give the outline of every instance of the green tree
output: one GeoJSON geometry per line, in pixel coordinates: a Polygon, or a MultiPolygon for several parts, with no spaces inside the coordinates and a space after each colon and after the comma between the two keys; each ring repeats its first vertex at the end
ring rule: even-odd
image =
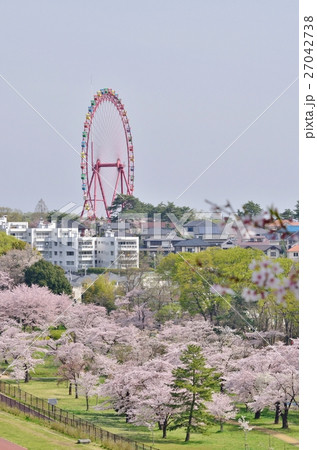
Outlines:
{"type": "Polygon", "coordinates": [[[109,313],[116,308],[115,304],[116,292],[117,290],[114,281],[110,281],[107,275],[101,275],[93,282],[88,280],[83,286],[85,290],[84,294],[82,296],[82,301],[85,303],[93,303],[105,307],[109,313]]]}
{"type": "MultiPolygon", "coordinates": [[[[255,259],[260,259],[264,255],[260,250],[236,248],[225,250],[214,247],[196,254],[186,253],[181,255],[170,254],[161,261],[157,268],[158,273],[165,279],[170,279],[178,285],[179,289],[180,303],[183,310],[187,311],[192,315],[199,314],[203,316],[205,320],[215,321],[219,325],[224,317],[227,322],[229,318],[228,314],[233,297],[227,294],[219,295],[210,287],[213,285],[220,285],[232,289],[239,295],[244,287],[251,286],[251,276],[252,272],[249,268],[250,263],[255,259]]],[[[244,309],[244,305],[241,302],[241,308],[244,309]]]]}
{"type": "Polygon", "coordinates": [[[8,222],[24,221],[24,215],[22,211],[21,210],[13,209],[6,207],[0,206],[0,216],[6,215],[7,217],[8,222]]]}
{"type": "Polygon", "coordinates": [[[49,262],[42,259],[26,269],[25,272],[25,283],[29,286],[36,284],[40,286],[47,286],[52,292],[56,294],[60,294],[64,293],[70,295],[72,294],[72,287],[65,275],[64,271],[61,267],[53,265],[49,262]]]}
{"type": "Polygon", "coordinates": [[[261,206],[258,204],[252,201],[249,201],[242,205],[242,211],[238,210],[238,215],[240,216],[244,216],[248,215],[252,217],[253,216],[255,216],[261,214],[262,210],[261,206]]]}
{"type": "Polygon", "coordinates": [[[290,209],[286,209],[285,211],[284,209],[284,213],[283,211],[280,216],[281,216],[282,219],[291,220],[294,218],[294,212],[290,209]]]}
{"type": "Polygon", "coordinates": [[[189,214],[187,221],[193,220],[195,218],[194,211],[189,207],[185,206],[179,207],[181,206],[177,206],[172,202],[167,202],[169,203],[165,204],[162,202],[155,207],[153,212],[161,214],[161,220],[164,221],[170,221],[169,214],[174,214],[179,220],[184,214],[189,214]]]}
{"type": "Polygon", "coordinates": [[[212,391],[215,387],[217,382],[214,370],[206,367],[206,361],[204,357],[200,346],[190,344],[182,354],[180,358],[182,366],[173,370],[173,377],[172,392],[173,402],[172,406],[176,411],[171,429],[182,428],[186,429],[185,443],[190,440],[190,435],[192,431],[201,431],[210,419],[204,401],[208,401],[211,399],[212,391]]]}
{"type": "Polygon", "coordinates": [[[8,235],[4,232],[0,232],[0,255],[6,254],[8,251],[13,250],[23,250],[27,246],[26,242],[20,240],[12,236],[8,235]]]}
{"type": "Polygon", "coordinates": [[[190,208],[186,206],[177,206],[172,202],[168,202],[166,205],[162,202],[155,206],[149,203],[145,203],[133,196],[119,194],[115,199],[111,208],[109,208],[112,212],[112,216],[111,220],[113,221],[117,220],[119,212],[123,212],[133,214],[147,214],[149,219],[153,219],[155,214],[161,214],[161,221],[170,221],[168,214],[174,214],[179,220],[184,214],[189,213],[189,216],[187,220],[192,220],[194,217],[194,211],[190,208]]]}
{"type": "Polygon", "coordinates": [[[294,209],[294,219],[299,220],[299,201],[297,201],[297,202],[294,209]]]}
{"type": "Polygon", "coordinates": [[[144,203],[137,198],[136,197],[124,194],[118,194],[115,199],[112,205],[109,209],[112,213],[111,220],[115,222],[118,218],[119,213],[125,213],[138,214],[142,213],[143,214],[153,215],[153,210],[154,206],[150,204],[144,203]]]}

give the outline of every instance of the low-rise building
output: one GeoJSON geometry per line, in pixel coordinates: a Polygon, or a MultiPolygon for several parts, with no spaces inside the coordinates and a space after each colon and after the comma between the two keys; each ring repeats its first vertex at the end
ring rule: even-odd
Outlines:
{"type": "Polygon", "coordinates": [[[179,242],[174,245],[176,253],[177,252],[182,252],[197,253],[206,250],[210,245],[205,241],[200,238],[192,238],[194,239],[183,240],[179,242]]]}
{"type": "Polygon", "coordinates": [[[115,236],[114,232],[110,231],[106,231],[102,237],[94,236],[88,229],[85,233],[79,232],[78,224],[68,228],[57,226],[56,221],[48,224],[41,220],[36,228],[29,228],[27,222],[7,222],[6,218],[0,218],[0,228],[8,234],[13,236],[26,242],[39,251],[44,259],[55,265],[59,265],[66,271],[75,271],[92,267],[133,268],[139,267],[139,242],[138,237],[129,236],[127,237],[115,236]]]}
{"type": "Polygon", "coordinates": [[[240,242],[239,247],[244,248],[248,248],[257,249],[262,251],[266,254],[265,255],[272,259],[275,259],[281,257],[282,253],[282,249],[279,245],[275,245],[262,243],[258,244],[259,243],[254,243],[248,242],[250,243],[241,243],[240,242]]]}
{"type": "Polygon", "coordinates": [[[223,226],[211,220],[205,219],[200,220],[193,220],[187,223],[183,226],[187,233],[194,238],[205,240],[218,239],[222,237],[223,230],[223,226]]]}
{"type": "Polygon", "coordinates": [[[296,262],[300,261],[299,260],[299,244],[294,245],[294,246],[287,250],[287,257],[292,260],[296,262]]]}

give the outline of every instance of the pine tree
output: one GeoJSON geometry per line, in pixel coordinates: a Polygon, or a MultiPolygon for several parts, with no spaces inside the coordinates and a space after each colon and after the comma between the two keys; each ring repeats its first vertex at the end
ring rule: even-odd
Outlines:
{"type": "Polygon", "coordinates": [[[190,344],[180,358],[182,366],[173,370],[173,377],[172,391],[173,403],[172,407],[177,411],[174,417],[174,424],[171,429],[186,427],[186,435],[185,442],[189,442],[191,431],[199,431],[207,424],[209,417],[204,401],[210,400],[212,391],[216,383],[216,378],[212,369],[206,367],[206,361],[202,353],[200,346],[190,344]]]}

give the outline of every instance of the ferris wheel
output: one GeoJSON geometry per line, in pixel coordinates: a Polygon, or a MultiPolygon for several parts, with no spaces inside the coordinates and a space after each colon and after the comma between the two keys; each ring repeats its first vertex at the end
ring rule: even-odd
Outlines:
{"type": "Polygon", "coordinates": [[[84,202],[81,217],[85,215],[91,219],[103,217],[111,218],[110,208],[118,194],[132,195],[134,187],[134,153],[131,132],[127,115],[123,104],[117,93],[111,89],[100,89],[91,101],[86,118],[82,135],[81,152],[81,174],[83,197],[84,202]]]}

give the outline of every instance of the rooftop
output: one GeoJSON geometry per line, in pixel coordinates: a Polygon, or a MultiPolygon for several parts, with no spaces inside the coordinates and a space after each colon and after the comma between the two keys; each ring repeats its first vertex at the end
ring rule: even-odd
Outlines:
{"type": "Polygon", "coordinates": [[[299,244],[295,244],[295,245],[286,251],[290,252],[299,252],[299,244]]]}

